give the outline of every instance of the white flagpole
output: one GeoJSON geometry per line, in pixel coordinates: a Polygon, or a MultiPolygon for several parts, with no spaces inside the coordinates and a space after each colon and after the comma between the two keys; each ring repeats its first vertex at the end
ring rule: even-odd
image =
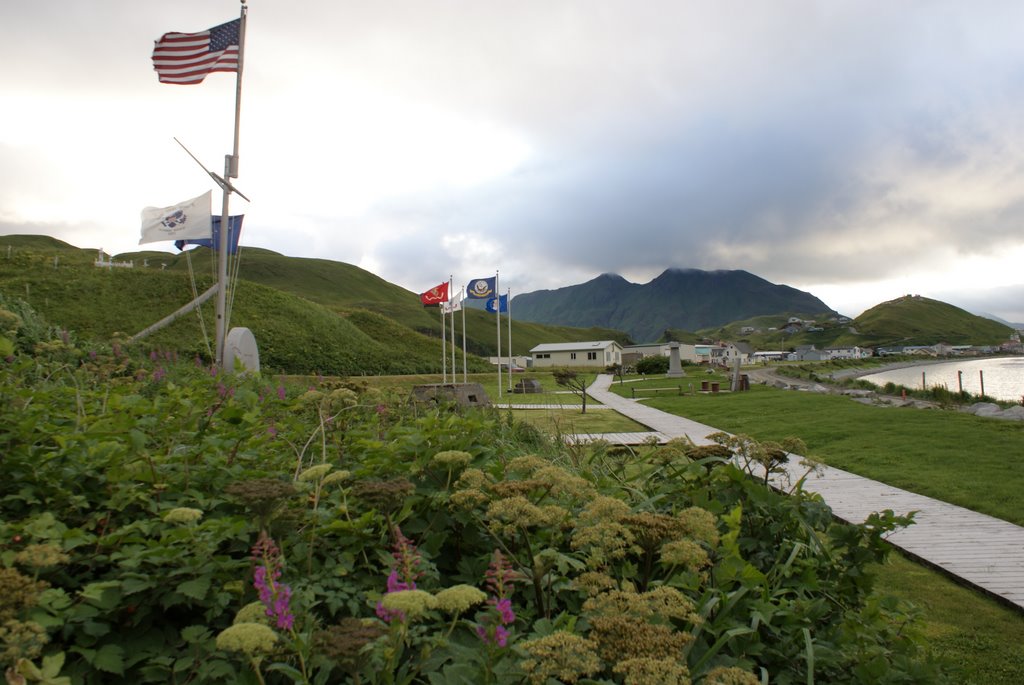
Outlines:
{"type": "Polygon", "coordinates": [[[465,302],[466,298],[465,293],[465,285],[460,290],[462,306],[462,327],[463,349],[463,384],[467,383],[467,364],[466,339],[465,302]]]}
{"type": "MultiPolygon", "coordinates": [[[[451,363],[452,383],[456,383],[456,347],[457,347],[455,335],[455,313],[453,308],[449,313],[450,314],[451,338],[451,363]]],[[[449,296],[453,291],[452,276],[450,274],[449,285],[449,296]]],[[[454,298],[450,297],[449,302],[452,302],[454,298]]]]}
{"type": "MultiPolygon", "coordinates": [[[[218,277],[219,288],[216,301],[215,354],[217,367],[223,367],[225,360],[225,342],[228,325],[226,313],[228,244],[230,182],[222,185],[223,194],[220,235],[219,240],[218,277]]],[[[247,8],[245,0],[241,0],[238,65],[236,76],[236,88],[234,124],[233,153],[225,156],[224,179],[238,178],[238,170],[240,115],[247,8]]]]}
{"type": "MultiPolygon", "coordinates": [[[[507,378],[508,380],[508,387],[509,393],[511,393],[513,388],[512,375],[513,360],[511,340],[511,334],[512,330],[511,325],[511,292],[509,287],[507,290],[507,309],[506,314],[508,330],[508,357],[509,361],[507,378]]],[[[500,296],[499,298],[499,311],[500,309],[500,296]]]]}
{"type": "MultiPolygon", "coordinates": [[[[497,334],[498,386],[498,394],[499,400],[502,396],[502,381],[501,366],[502,358],[501,351],[500,328],[500,299],[496,299],[496,328],[497,334]]],[[[495,287],[494,292],[495,298],[498,298],[499,288],[499,273],[496,269],[495,287]]]]}
{"type": "Polygon", "coordinates": [[[442,383],[447,383],[447,357],[446,334],[445,311],[446,303],[442,302],[439,306],[441,317],[442,345],[442,383]]]}

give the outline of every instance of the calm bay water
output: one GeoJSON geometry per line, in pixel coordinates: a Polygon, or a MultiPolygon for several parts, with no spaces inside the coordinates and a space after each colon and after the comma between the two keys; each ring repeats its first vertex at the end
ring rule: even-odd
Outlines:
{"type": "Polygon", "coordinates": [[[922,389],[922,373],[924,373],[927,387],[943,386],[956,393],[960,388],[957,371],[962,372],[962,389],[974,395],[981,395],[981,378],[978,372],[983,372],[985,394],[996,399],[1019,402],[1024,394],[1024,356],[983,359],[961,360],[924,364],[862,376],[861,379],[882,386],[889,382],[915,389],[922,389]]]}

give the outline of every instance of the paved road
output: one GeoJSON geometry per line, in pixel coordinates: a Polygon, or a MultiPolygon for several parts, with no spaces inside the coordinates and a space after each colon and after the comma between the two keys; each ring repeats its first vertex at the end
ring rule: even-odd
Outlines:
{"type": "MultiPolygon", "coordinates": [[[[952,575],[1010,605],[1024,610],[1024,528],[998,519],[826,466],[805,481],[805,489],[820,494],[838,518],[851,522],[862,522],[873,512],[889,509],[898,514],[916,512],[914,525],[889,535],[888,540],[911,555],[952,575]]],[[[720,430],[643,405],[635,400],[623,398],[609,391],[613,377],[602,374],[588,389],[588,394],[606,405],[669,438],[686,436],[698,444],[709,444],[708,436],[720,430]]],[[[790,459],[789,473],[776,483],[782,487],[803,475],[805,469],[800,466],[799,459],[790,459]]]]}

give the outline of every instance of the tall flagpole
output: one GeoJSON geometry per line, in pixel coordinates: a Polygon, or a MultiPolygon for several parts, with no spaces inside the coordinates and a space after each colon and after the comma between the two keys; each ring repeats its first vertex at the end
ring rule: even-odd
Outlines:
{"type": "MultiPolygon", "coordinates": [[[[223,197],[222,202],[221,225],[219,240],[218,281],[219,286],[216,303],[215,352],[217,366],[223,367],[225,360],[225,342],[228,325],[226,313],[227,289],[228,233],[230,229],[229,218],[229,201],[231,189],[229,181],[222,185],[223,197]]],[[[247,14],[246,0],[241,0],[239,35],[239,50],[237,64],[233,148],[232,154],[225,156],[224,179],[238,178],[240,114],[247,14]]]]}
{"type": "MultiPolygon", "coordinates": [[[[452,305],[450,313],[451,339],[451,365],[452,383],[456,383],[456,349],[457,345],[455,335],[455,320],[454,305],[452,305]]],[[[452,302],[454,298],[451,295],[453,291],[453,278],[450,274],[449,285],[449,302],[452,302]]]]}
{"type": "Polygon", "coordinates": [[[461,309],[462,313],[462,327],[463,349],[463,384],[467,383],[467,361],[466,340],[465,301],[465,285],[460,290],[460,300],[463,304],[461,309]]]}
{"type": "Polygon", "coordinates": [[[499,284],[499,273],[496,269],[495,287],[496,309],[497,352],[497,356],[498,362],[497,366],[498,370],[498,394],[499,400],[502,396],[502,381],[501,366],[502,360],[501,351],[500,328],[500,307],[499,284]]]}
{"type": "Polygon", "coordinates": [[[446,333],[446,325],[444,316],[446,303],[440,303],[439,308],[441,315],[442,348],[442,375],[443,373],[442,383],[447,383],[447,356],[446,333]]]}
{"type": "MultiPolygon", "coordinates": [[[[509,287],[507,290],[507,300],[506,298],[507,307],[506,314],[508,330],[508,356],[509,362],[507,380],[508,378],[509,393],[511,393],[513,388],[512,375],[513,360],[511,338],[512,329],[511,324],[511,291],[509,287]]],[[[499,297],[499,310],[500,308],[500,295],[499,297]]]]}

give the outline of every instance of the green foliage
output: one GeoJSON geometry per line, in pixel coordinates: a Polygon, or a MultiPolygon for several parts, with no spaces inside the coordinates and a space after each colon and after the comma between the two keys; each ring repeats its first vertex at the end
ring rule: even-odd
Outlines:
{"type": "Polygon", "coordinates": [[[884,535],[908,521],[883,511],[861,526],[836,523],[821,499],[797,489],[790,495],[775,493],[730,461],[730,449],[679,444],[633,451],[561,447],[495,412],[420,405],[359,384],[325,381],[286,386],[224,375],[164,357],[127,360],[111,350],[75,366],[47,354],[15,355],[0,371],[0,580],[0,611],[41,627],[50,640],[42,652],[20,656],[52,677],[83,683],[253,682],[520,683],[528,673],[588,674],[601,683],[623,683],[650,661],[699,681],[715,669],[728,667],[778,683],[937,683],[942,673],[926,657],[903,608],[874,596],[868,565],[885,557],[884,535]]]}
{"type": "Polygon", "coordinates": [[[636,362],[635,369],[638,374],[645,375],[651,375],[664,374],[668,372],[670,361],[668,357],[663,355],[654,355],[645,357],[636,362]]]}

